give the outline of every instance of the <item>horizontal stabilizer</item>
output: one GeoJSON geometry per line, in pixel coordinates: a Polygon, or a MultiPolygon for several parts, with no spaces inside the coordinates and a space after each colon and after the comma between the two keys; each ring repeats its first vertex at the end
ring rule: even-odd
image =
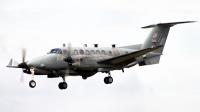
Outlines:
{"type": "Polygon", "coordinates": [[[142,27],[143,28],[151,28],[157,26],[167,26],[171,27],[177,24],[190,23],[197,22],[195,21],[184,21],[182,22],[174,22],[166,23],[162,23],[154,24],[142,27]]]}
{"type": "Polygon", "coordinates": [[[18,68],[20,67],[18,67],[19,63],[18,62],[12,59],[10,59],[10,61],[8,65],[7,66],[7,67],[18,68]]]}
{"type": "Polygon", "coordinates": [[[126,61],[131,59],[135,59],[135,58],[143,55],[150,52],[155,50],[163,46],[155,46],[157,47],[149,48],[133,52],[126,54],[111,58],[100,61],[98,61],[98,63],[103,64],[118,64],[126,61]]]}

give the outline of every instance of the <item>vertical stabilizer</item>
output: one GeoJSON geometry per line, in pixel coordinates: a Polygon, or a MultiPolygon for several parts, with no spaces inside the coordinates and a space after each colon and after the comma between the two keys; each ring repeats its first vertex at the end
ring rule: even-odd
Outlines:
{"type": "MultiPolygon", "coordinates": [[[[148,36],[143,44],[142,43],[141,49],[145,49],[150,47],[154,47],[160,45],[164,46],[163,47],[156,50],[152,52],[153,53],[162,54],[164,47],[168,36],[169,30],[170,32],[170,27],[171,27],[178,24],[187,23],[191,23],[196,21],[186,21],[184,22],[177,22],[167,23],[163,23],[155,24],[143,27],[141,28],[153,28],[149,35],[148,36]]],[[[160,59],[160,57],[161,55],[153,57],[150,58],[145,58],[143,59],[139,62],[140,67],[141,66],[154,64],[158,64],[160,59]]],[[[148,55],[151,55],[151,53],[150,53],[146,55],[149,56],[148,55]]]]}

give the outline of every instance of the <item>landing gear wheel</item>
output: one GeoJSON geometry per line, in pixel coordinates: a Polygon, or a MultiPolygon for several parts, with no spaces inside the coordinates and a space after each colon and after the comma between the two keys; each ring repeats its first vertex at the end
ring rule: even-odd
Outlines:
{"type": "Polygon", "coordinates": [[[82,79],[86,80],[87,78],[87,76],[82,76],[82,79]]]}
{"type": "Polygon", "coordinates": [[[105,77],[104,79],[104,83],[107,84],[108,84],[108,77],[105,77]]]}
{"type": "Polygon", "coordinates": [[[111,84],[113,82],[113,78],[109,76],[110,77],[105,77],[104,80],[105,84],[111,84]]]}
{"type": "Polygon", "coordinates": [[[109,79],[107,79],[109,84],[111,84],[113,82],[113,78],[111,77],[106,77],[109,79]]]}
{"type": "Polygon", "coordinates": [[[60,82],[58,86],[60,90],[61,89],[66,89],[68,86],[66,82],[60,82]]]}
{"type": "Polygon", "coordinates": [[[60,82],[58,86],[60,88],[58,89],[63,89],[62,86],[62,82],[60,82]]]}
{"type": "Polygon", "coordinates": [[[29,85],[32,89],[33,88],[36,86],[36,82],[33,80],[32,79],[29,83],[29,85]]]}
{"type": "Polygon", "coordinates": [[[66,89],[68,86],[66,82],[63,82],[62,85],[63,89],[66,89]]]}

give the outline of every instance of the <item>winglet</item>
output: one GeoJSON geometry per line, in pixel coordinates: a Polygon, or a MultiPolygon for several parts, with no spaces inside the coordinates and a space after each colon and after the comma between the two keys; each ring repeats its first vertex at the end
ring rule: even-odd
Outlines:
{"type": "Polygon", "coordinates": [[[196,21],[184,21],[182,22],[174,22],[166,23],[162,23],[154,24],[142,27],[140,27],[144,29],[147,28],[151,28],[157,26],[170,26],[171,27],[177,24],[189,23],[198,22],[196,21]]]}

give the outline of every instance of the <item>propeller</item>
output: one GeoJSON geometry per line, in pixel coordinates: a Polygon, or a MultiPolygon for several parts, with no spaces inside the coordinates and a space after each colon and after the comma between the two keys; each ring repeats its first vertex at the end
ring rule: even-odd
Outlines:
{"type": "Polygon", "coordinates": [[[76,61],[75,61],[75,57],[73,57],[71,56],[71,43],[69,43],[67,44],[67,53],[68,53],[68,56],[63,59],[64,61],[67,62],[69,66],[68,68],[66,68],[66,72],[65,72],[66,74],[65,75],[68,76],[70,72],[70,68],[71,68],[73,62],[73,64],[77,64],[77,66],[80,66],[81,60],[83,59],[83,57],[78,57],[76,58],[76,61]],[[75,62],[74,61],[75,61],[75,62]]]}
{"type": "Polygon", "coordinates": [[[64,61],[68,63],[68,65],[69,65],[66,69],[65,75],[68,76],[70,72],[70,69],[69,69],[72,64],[73,60],[71,56],[71,43],[68,43],[67,46],[67,52],[68,56],[63,59],[64,61]]]}
{"type": "Polygon", "coordinates": [[[17,66],[20,68],[22,68],[22,74],[21,72],[20,82],[23,83],[24,81],[24,74],[23,70],[25,69],[29,69],[26,63],[25,64],[26,54],[26,49],[24,48],[23,47],[21,51],[22,53],[22,63],[21,63],[17,66]]]}
{"type": "Polygon", "coordinates": [[[67,46],[67,53],[69,55],[62,60],[66,61],[69,65],[70,66],[71,66],[73,59],[72,61],[71,52],[71,43],[68,43],[67,46]]]}

